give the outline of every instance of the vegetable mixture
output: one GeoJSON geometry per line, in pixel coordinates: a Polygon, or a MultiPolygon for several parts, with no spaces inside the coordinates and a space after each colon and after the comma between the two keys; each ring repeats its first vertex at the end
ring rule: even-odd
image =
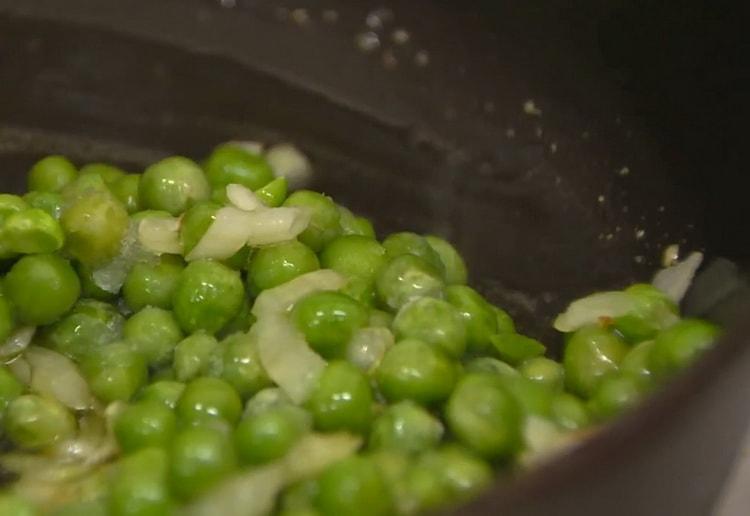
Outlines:
{"type": "Polygon", "coordinates": [[[0,194],[0,515],[262,515],[307,516],[416,514],[460,503],[488,486],[496,475],[509,475],[578,442],[587,432],[631,407],[715,342],[719,330],[705,321],[680,319],[675,300],[653,286],[640,283],[622,291],[599,293],[574,302],[554,323],[566,339],[561,361],[545,355],[544,344],[517,331],[511,316],[467,285],[467,269],[458,251],[444,239],[402,231],[378,240],[371,224],[320,192],[288,189],[310,165],[291,145],[279,146],[264,154],[260,145],[222,144],[200,165],[184,157],[169,157],[134,175],[108,164],[89,164],[79,169],[63,156],[48,156],[31,167],[26,195],[0,194]]]}

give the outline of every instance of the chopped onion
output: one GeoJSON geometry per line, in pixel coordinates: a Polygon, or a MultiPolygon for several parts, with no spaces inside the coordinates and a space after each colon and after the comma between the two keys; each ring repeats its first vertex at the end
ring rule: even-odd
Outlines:
{"type": "Polygon", "coordinates": [[[367,327],[359,330],[354,334],[347,347],[347,360],[361,369],[366,372],[371,371],[377,367],[385,353],[394,343],[394,337],[389,329],[382,327],[367,327]]]}
{"type": "Polygon", "coordinates": [[[31,367],[26,359],[22,354],[10,362],[6,364],[11,373],[22,383],[27,386],[31,383],[31,367]]]}
{"type": "Polygon", "coordinates": [[[349,433],[339,432],[340,433],[320,434],[311,433],[305,436],[294,446],[286,456],[284,460],[286,468],[287,481],[291,483],[316,475],[322,471],[329,465],[353,454],[358,450],[362,443],[362,439],[349,433]]]}
{"type": "Polygon", "coordinates": [[[239,184],[228,184],[226,190],[227,198],[231,204],[240,209],[246,211],[253,211],[257,209],[261,209],[266,207],[259,197],[246,187],[239,184]]]}
{"type": "Polygon", "coordinates": [[[234,207],[225,207],[218,210],[215,215],[215,219],[200,240],[185,258],[189,261],[201,259],[213,259],[222,260],[231,257],[243,247],[247,240],[247,219],[250,213],[234,207]]]}
{"type": "Polygon", "coordinates": [[[24,356],[31,369],[31,377],[30,388],[35,391],[53,397],[68,407],[75,410],[81,410],[93,408],[96,402],[85,380],[74,363],[69,359],[61,354],[48,349],[36,346],[32,346],[27,349],[24,356]]]}
{"type": "Polygon", "coordinates": [[[25,326],[16,329],[6,340],[4,343],[0,344],[0,363],[5,363],[15,358],[23,352],[28,347],[32,340],[35,333],[36,327],[25,326]]]}
{"type": "Polygon", "coordinates": [[[243,414],[243,418],[254,417],[266,412],[272,409],[292,403],[284,391],[276,387],[269,387],[258,392],[251,398],[247,402],[243,414]]]}
{"type": "Polygon", "coordinates": [[[135,263],[141,263],[156,260],[156,255],[142,246],[139,241],[138,234],[138,228],[132,223],[122,243],[120,253],[106,265],[93,271],[92,275],[95,284],[107,292],[114,293],[119,292],[128,274],[135,263]]]}
{"type": "Polygon", "coordinates": [[[295,207],[280,207],[267,209],[257,210],[248,214],[247,225],[247,244],[253,246],[269,245],[294,239],[307,228],[310,222],[311,215],[308,210],[295,207]]]}
{"type": "Polygon", "coordinates": [[[562,332],[572,332],[584,326],[597,323],[603,318],[614,318],[622,316],[636,309],[636,300],[629,293],[617,291],[595,293],[572,302],[563,314],[559,315],[554,322],[555,329],[562,332]]]}
{"type": "Polygon", "coordinates": [[[267,152],[265,156],[276,177],[285,177],[291,187],[299,187],[303,185],[308,181],[312,174],[312,167],[307,157],[293,145],[285,143],[272,146],[267,152]]]}
{"type": "Polygon", "coordinates": [[[703,254],[699,252],[692,252],[686,259],[656,273],[652,282],[653,286],[665,293],[670,299],[679,304],[690,286],[697,270],[700,266],[703,260],[703,254]]]}
{"type": "Polygon", "coordinates": [[[180,223],[180,219],[173,217],[153,216],[144,218],[140,223],[138,227],[138,240],[145,249],[157,254],[182,254],[182,247],[179,236],[180,223]]]}
{"type": "Polygon", "coordinates": [[[252,141],[247,141],[233,140],[225,143],[225,145],[235,147],[243,150],[251,154],[257,155],[261,155],[264,149],[264,145],[262,142],[252,141]]]}
{"type": "Polygon", "coordinates": [[[347,281],[344,276],[330,269],[322,269],[301,275],[279,286],[263,291],[257,298],[251,311],[259,320],[267,316],[279,315],[288,311],[297,301],[314,292],[328,290],[337,290],[345,286],[347,281]]]}
{"type": "Polygon", "coordinates": [[[531,415],[526,418],[523,428],[523,435],[526,447],[521,459],[522,464],[526,466],[530,466],[546,459],[565,448],[565,445],[572,443],[569,435],[562,431],[552,422],[542,417],[531,415]]]}

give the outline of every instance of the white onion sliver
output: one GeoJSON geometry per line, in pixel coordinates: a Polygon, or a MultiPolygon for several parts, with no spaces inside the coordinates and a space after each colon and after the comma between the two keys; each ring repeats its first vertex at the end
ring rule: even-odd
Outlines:
{"type": "Polygon", "coordinates": [[[182,254],[182,247],[179,236],[180,223],[180,219],[172,217],[153,216],[144,218],[140,223],[138,227],[138,240],[145,249],[157,254],[182,254]]]}
{"type": "Polygon", "coordinates": [[[75,410],[81,410],[93,408],[95,404],[95,400],[86,381],[81,374],[75,364],[71,360],[59,353],[42,347],[32,346],[27,349],[24,356],[31,369],[31,377],[30,388],[35,391],[53,397],[68,407],[75,410]]]}
{"type": "Polygon", "coordinates": [[[17,329],[11,333],[4,343],[0,344],[0,363],[4,363],[18,356],[28,347],[32,340],[35,333],[36,327],[24,326],[17,329]]]}
{"type": "Polygon", "coordinates": [[[225,143],[225,145],[238,148],[243,150],[251,154],[258,155],[262,155],[264,148],[264,143],[256,141],[233,140],[225,143]]]}
{"type": "Polygon", "coordinates": [[[679,304],[690,286],[697,270],[700,266],[703,260],[703,254],[699,252],[692,252],[686,259],[656,273],[652,282],[653,286],[665,293],[672,301],[679,304]]]}
{"type": "Polygon", "coordinates": [[[27,386],[31,383],[31,367],[23,355],[17,357],[17,358],[6,364],[11,373],[15,376],[18,381],[27,386]]]}
{"type": "Polygon", "coordinates": [[[265,156],[276,177],[285,177],[291,187],[298,187],[303,185],[308,181],[312,174],[312,167],[307,157],[298,149],[293,145],[284,143],[272,146],[267,152],[265,156]]]}
{"type": "Polygon", "coordinates": [[[328,465],[341,460],[353,454],[358,450],[362,443],[361,437],[343,432],[324,434],[311,433],[301,438],[285,457],[287,481],[291,483],[316,475],[324,470],[328,465]]]}
{"type": "Polygon", "coordinates": [[[394,337],[389,329],[382,327],[367,327],[359,330],[355,333],[347,346],[347,360],[358,367],[365,372],[370,371],[377,367],[385,353],[394,343],[394,337]]]}
{"type": "Polygon", "coordinates": [[[122,243],[120,253],[106,265],[93,271],[92,276],[95,284],[106,292],[115,293],[119,292],[128,274],[135,263],[143,263],[156,260],[156,255],[152,252],[144,248],[139,241],[138,234],[138,228],[136,224],[131,224],[127,233],[122,243]]]}
{"type": "Polygon", "coordinates": [[[253,246],[269,245],[294,239],[308,227],[311,215],[309,211],[295,207],[280,207],[253,211],[247,214],[253,216],[247,218],[247,244],[253,246]]]}
{"type": "Polygon", "coordinates": [[[253,211],[257,209],[265,208],[265,205],[258,196],[246,187],[240,184],[229,184],[226,188],[227,199],[235,207],[245,211],[253,211]]]}
{"type": "Polygon", "coordinates": [[[584,326],[597,323],[602,318],[613,318],[622,316],[636,309],[636,301],[633,296],[625,292],[615,291],[595,293],[572,302],[563,314],[559,315],[554,322],[555,329],[562,332],[572,332],[584,326]]]}
{"type": "Polygon", "coordinates": [[[263,291],[257,298],[251,311],[259,320],[268,316],[273,316],[282,314],[289,310],[297,301],[314,292],[328,290],[337,290],[345,286],[347,280],[344,276],[330,269],[319,269],[299,276],[279,286],[263,291]]]}
{"type": "Polygon", "coordinates": [[[538,463],[549,458],[556,453],[562,451],[568,444],[572,444],[571,434],[567,434],[562,431],[552,422],[542,417],[532,415],[525,418],[523,429],[523,435],[525,443],[525,450],[521,457],[521,463],[527,467],[538,463]]]}
{"type": "Polygon", "coordinates": [[[252,214],[235,207],[225,207],[218,210],[215,215],[215,219],[193,249],[184,257],[189,261],[201,259],[216,259],[221,260],[229,258],[241,249],[247,241],[249,225],[252,214]]]}

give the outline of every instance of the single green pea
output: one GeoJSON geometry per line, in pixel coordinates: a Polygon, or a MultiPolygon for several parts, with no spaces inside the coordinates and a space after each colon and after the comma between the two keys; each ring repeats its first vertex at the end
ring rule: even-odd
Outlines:
{"type": "Polygon", "coordinates": [[[76,429],[76,423],[74,417],[62,404],[55,400],[32,394],[27,394],[14,398],[8,405],[5,411],[4,420],[5,433],[12,443],[21,448],[29,450],[38,450],[47,448],[58,442],[73,436],[76,429]]]}
{"type": "Polygon", "coordinates": [[[141,390],[138,396],[139,401],[154,401],[160,403],[170,409],[175,409],[180,398],[185,388],[185,384],[181,382],[168,380],[156,381],[148,385],[141,390]]]}
{"type": "Polygon", "coordinates": [[[98,285],[94,275],[95,269],[80,262],[75,262],[75,268],[81,283],[81,291],[82,297],[103,301],[112,301],[117,297],[117,293],[105,290],[98,285]]]}
{"type": "Polygon", "coordinates": [[[590,397],[603,377],[617,370],[628,349],[625,343],[612,332],[597,326],[592,326],[579,329],[569,337],[564,351],[563,360],[567,389],[584,398],[590,397]]]}
{"type": "Polygon", "coordinates": [[[221,377],[233,387],[243,399],[249,398],[262,389],[271,386],[271,381],[261,363],[256,341],[245,333],[237,333],[226,338],[220,343],[223,350],[223,364],[221,377]]]}
{"type": "Polygon", "coordinates": [[[23,197],[24,200],[30,207],[40,209],[52,216],[55,220],[59,220],[63,210],[63,198],[58,192],[31,191],[26,193],[23,197]]]}
{"type": "Polygon", "coordinates": [[[5,193],[0,193],[0,222],[13,213],[17,213],[26,210],[30,207],[26,201],[17,195],[5,193]]]}
{"type": "Polygon", "coordinates": [[[108,191],[98,191],[89,195],[81,196],[67,206],[60,219],[65,236],[66,244],[66,249],[74,258],[87,265],[94,267],[105,264],[120,253],[122,242],[129,227],[129,221],[128,214],[124,206],[108,191]]]}
{"type": "Polygon", "coordinates": [[[213,334],[217,332],[236,316],[242,306],[244,298],[244,288],[239,272],[233,270],[222,264],[208,260],[201,260],[190,263],[183,271],[173,295],[173,307],[174,313],[182,328],[187,333],[193,333],[200,330],[213,334]]]}
{"type": "Polygon", "coordinates": [[[27,255],[17,261],[5,277],[5,294],[15,307],[17,315],[21,322],[30,325],[40,325],[49,324],[55,321],[71,308],[80,295],[80,281],[69,262],[57,255],[51,254],[27,255]]]}
{"type": "Polygon", "coordinates": [[[119,178],[110,184],[110,189],[114,195],[122,204],[130,214],[136,213],[141,209],[139,191],[141,175],[137,174],[128,174],[119,178]]]}
{"type": "Polygon", "coordinates": [[[407,400],[388,406],[385,410],[373,423],[369,439],[369,448],[374,449],[389,449],[412,453],[417,453],[436,447],[441,440],[444,432],[442,423],[425,409],[413,402],[407,400]]]}
{"type": "Polygon", "coordinates": [[[320,193],[307,190],[298,190],[290,195],[284,202],[282,206],[304,208],[310,212],[311,218],[309,225],[298,237],[299,241],[311,248],[314,252],[318,252],[327,244],[341,234],[340,217],[337,205],[328,197],[320,193]]]}
{"type": "Polygon", "coordinates": [[[393,315],[387,312],[373,308],[372,310],[371,308],[368,322],[368,326],[373,327],[381,327],[390,329],[392,325],[394,319],[393,315]]]}
{"type": "Polygon", "coordinates": [[[214,221],[215,221],[216,213],[221,207],[219,204],[208,201],[202,201],[195,204],[188,209],[183,216],[180,228],[180,238],[182,243],[184,255],[187,255],[198,243],[214,221]]]}
{"type": "Polygon", "coordinates": [[[175,348],[173,365],[175,370],[177,379],[182,382],[188,381],[200,376],[207,374],[211,365],[211,361],[217,358],[219,354],[219,344],[215,337],[204,332],[197,332],[178,343],[175,348]]]}
{"type": "Polygon", "coordinates": [[[545,353],[546,347],[541,343],[535,339],[515,333],[498,333],[490,337],[490,340],[499,357],[503,360],[513,365],[517,365],[529,359],[541,356],[545,353]]]}
{"type": "Polygon", "coordinates": [[[453,285],[446,288],[446,300],[460,312],[465,322],[467,333],[467,347],[470,352],[486,354],[494,350],[491,337],[497,333],[497,316],[494,309],[481,295],[471,288],[463,285],[453,285]]]}
{"type": "Polygon", "coordinates": [[[338,207],[340,220],[339,221],[343,235],[357,235],[375,239],[376,235],[372,222],[365,217],[355,216],[348,208],[339,205],[338,207]]]}
{"type": "Polygon", "coordinates": [[[28,190],[57,192],[70,183],[75,180],[78,174],[76,168],[68,159],[63,156],[52,156],[46,157],[35,163],[29,172],[28,181],[28,190]]]}
{"type": "Polygon", "coordinates": [[[110,185],[115,183],[126,174],[123,170],[116,166],[104,163],[91,163],[83,166],[79,171],[80,176],[90,175],[89,174],[98,176],[103,180],[105,184],[110,185]]]}
{"type": "Polygon", "coordinates": [[[433,298],[424,297],[412,300],[401,308],[393,322],[394,335],[399,339],[413,338],[438,347],[452,358],[461,358],[466,348],[466,330],[462,316],[453,306],[445,301],[433,298]]]}
{"type": "Polygon", "coordinates": [[[373,238],[357,235],[344,235],[333,240],[326,245],[320,255],[321,265],[325,268],[332,269],[348,277],[354,277],[369,281],[373,281],[378,272],[386,261],[385,254],[385,248],[373,238]]]}
{"type": "Polygon", "coordinates": [[[399,256],[410,254],[417,256],[421,258],[428,263],[444,277],[445,272],[444,265],[439,255],[430,245],[425,238],[415,233],[407,232],[401,232],[389,235],[383,242],[383,246],[386,251],[388,259],[393,259],[399,256]]]}
{"type": "Polygon", "coordinates": [[[174,412],[163,404],[157,401],[148,400],[138,402],[128,406],[115,420],[113,429],[118,442],[124,453],[131,453],[144,448],[153,447],[166,447],[171,441],[175,432],[176,424],[176,418],[174,412]]]}
{"type": "Polygon", "coordinates": [[[163,210],[175,216],[183,212],[193,204],[210,198],[211,190],[209,183],[200,167],[192,161],[184,157],[174,156],[160,161],[148,167],[141,176],[139,188],[139,196],[142,206],[148,209],[163,210]]]}
{"type": "Polygon", "coordinates": [[[560,363],[545,357],[534,357],[523,362],[519,367],[519,371],[522,375],[530,380],[546,386],[553,390],[562,390],[564,383],[564,367],[560,363]]]}
{"type": "Polygon", "coordinates": [[[522,428],[523,414],[519,405],[497,376],[479,373],[472,373],[463,377],[457,384],[446,405],[446,420],[451,431],[459,441],[483,457],[492,458],[502,458],[509,457],[520,449],[522,441],[522,428]]]}
{"type": "Polygon", "coordinates": [[[252,190],[259,189],[273,180],[273,171],[263,156],[249,152],[237,146],[228,143],[216,147],[204,163],[204,168],[206,172],[206,176],[212,187],[217,188],[222,188],[229,184],[240,184],[252,190]]]}
{"type": "Polygon", "coordinates": [[[624,373],[640,378],[645,387],[654,383],[654,379],[649,362],[651,351],[655,342],[651,340],[642,342],[634,346],[627,352],[620,365],[620,370],[624,373]]]}
{"type": "Polygon", "coordinates": [[[123,329],[123,335],[125,339],[147,362],[151,366],[160,366],[171,362],[173,355],[174,347],[182,340],[183,336],[178,323],[170,311],[155,307],[147,306],[129,318],[125,323],[123,329]]]}
{"type": "Polygon", "coordinates": [[[323,372],[308,402],[308,406],[312,414],[316,428],[325,431],[347,430],[358,433],[362,433],[366,431],[371,421],[373,412],[373,396],[368,379],[356,366],[344,361],[335,361],[328,364],[323,372]]]}
{"type": "MultiPolygon", "coordinates": [[[[0,294],[0,342],[5,342],[15,328],[15,316],[13,312],[13,309],[9,301],[4,295],[0,294]]],[[[7,357],[0,357],[0,358],[4,359],[7,357]]]]}
{"type": "Polygon", "coordinates": [[[705,321],[694,319],[685,319],[662,331],[656,338],[649,354],[648,365],[657,379],[663,379],[683,369],[693,362],[696,358],[713,345],[720,335],[719,328],[705,321]]]}
{"type": "Polygon", "coordinates": [[[632,296],[636,303],[636,308],[630,313],[614,319],[614,328],[629,342],[635,344],[655,337],[658,332],[664,327],[666,323],[671,322],[678,314],[677,305],[661,291],[649,284],[636,284],[629,287],[624,291],[632,296]]]}
{"type": "Polygon", "coordinates": [[[497,329],[497,333],[516,333],[515,323],[509,314],[505,311],[497,306],[492,307],[496,317],[497,329]]]}
{"type": "Polygon", "coordinates": [[[56,219],[43,210],[35,208],[32,208],[9,215],[5,220],[0,233],[0,237],[3,241],[3,248],[20,254],[50,253],[61,249],[64,243],[64,235],[61,227],[56,219]]]}
{"type": "Polygon", "coordinates": [[[2,433],[3,414],[9,403],[24,393],[24,385],[20,383],[16,377],[4,366],[0,364],[0,436],[2,433]]]}
{"type": "Polygon", "coordinates": [[[251,465],[264,464],[285,456],[292,447],[305,432],[309,430],[307,413],[299,407],[289,406],[269,410],[256,416],[243,419],[238,425],[234,433],[234,441],[238,456],[241,462],[251,465]]]}
{"type": "Polygon", "coordinates": [[[136,263],[129,271],[122,288],[123,298],[131,309],[136,311],[148,306],[152,306],[169,310],[172,306],[172,299],[185,264],[180,257],[169,255],[162,255],[156,263],[136,263]]]}
{"type": "Polygon", "coordinates": [[[0,514],[7,516],[37,516],[38,513],[35,506],[20,496],[11,492],[0,492],[0,514]]]}
{"type": "Polygon", "coordinates": [[[524,413],[528,415],[536,415],[545,418],[549,418],[550,414],[552,401],[556,394],[556,391],[541,383],[533,381],[519,374],[514,376],[497,376],[497,378],[502,384],[505,389],[513,396],[524,413]]]}
{"type": "Polygon", "coordinates": [[[642,383],[638,377],[621,373],[606,376],[597,386],[593,394],[588,403],[591,414],[596,418],[600,420],[606,420],[616,416],[631,408],[643,398],[645,391],[642,383]]]}
{"type": "Polygon", "coordinates": [[[121,340],[123,336],[124,319],[112,305],[102,302],[88,299],[84,299],[79,301],[67,315],[49,328],[45,335],[46,345],[74,360],[79,361],[90,355],[96,350],[101,348],[110,343],[121,340]]]}
{"type": "Polygon", "coordinates": [[[97,397],[106,402],[129,400],[139,388],[145,384],[147,379],[147,368],[145,360],[128,345],[122,342],[108,344],[95,350],[81,361],[81,369],[87,379],[92,391],[97,397]]]}
{"type": "Polygon", "coordinates": [[[584,402],[575,396],[565,392],[560,392],[553,398],[550,408],[551,416],[560,429],[571,431],[577,430],[587,427],[590,421],[590,416],[587,408],[584,402]]]}
{"type": "Polygon", "coordinates": [[[343,358],[346,354],[346,346],[356,330],[362,327],[367,323],[368,318],[367,309],[349,296],[336,292],[325,291],[312,293],[296,303],[292,312],[292,317],[297,327],[304,335],[311,347],[325,358],[343,358]]]}
{"type": "Polygon", "coordinates": [[[395,401],[409,399],[422,404],[429,404],[441,401],[447,398],[450,394],[456,381],[458,371],[456,366],[437,348],[418,340],[408,339],[399,342],[387,350],[375,374],[380,391],[388,400],[395,401]]]}
{"type": "Polygon", "coordinates": [[[356,514],[362,516],[384,516],[392,514],[392,501],[386,485],[378,469],[370,458],[359,456],[352,456],[336,463],[326,469],[319,478],[319,490],[316,497],[315,504],[324,516],[337,516],[347,514],[356,514]]]}
{"type": "Polygon", "coordinates": [[[320,268],[317,256],[308,246],[298,241],[295,240],[261,248],[251,258],[248,269],[247,278],[248,289],[252,295],[257,296],[261,291],[281,285],[305,273],[314,271],[320,268]]]}
{"type": "Polygon", "coordinates": [[[378,297],[381,303],[391,309],[396,311],[413,299],[420,297],[429,297],[442,298],[444,294],[444,284],[438,271],[428,263],[417,256],[410,254],[406,254],[397,257],[387,263],[381,270],[376,279],[376,289],[378,297]]]}
{"type": "Polygon", "coordinates": [[[287,197],[288,189],[288,183],[286,177],[277,177],[255,191],[255,193],[263,202],[267,207],[277,207],[281,206],[287,197]]]}
{"type": "Polygon", "coordinates": [[[467,268],[463,259],[459,252],[447,241],[439,237],[429,235],[424,237],[432,249],[436,252],[440,259],[445,271],[445,280],[448,285],[466,285],[468,276],[467,268]]]}
{"type": "Polygon", "coordinates": [[[174,505],[169,492],[168,476],[169,468],[169,457],[166,451],[160,448],[146,448],[123,459],[117,466],[109,498],[109,506],[112,516],[167,516],[173,512],[174,505]]]}
{"type": "Polygon", "coordinates": [[[481,372],[494,374],[502,376],[512,377],[516,377],[520,374],[517,370],[507,363],[493,357],[477,357],[467,362],[465,368],[467,373],[474,372],[481,373],[481,372]]]}
{"type": "Polygon", "coordinates": [[[242,410],[242,402],[238,394],[230,384],[221,379],[208,377],[200,377],[187,384],[184,391],[177,404],[176,410],[179,417],[186,421],[203,416],[223,419],[231,424],[235,424],[239,420],[242,410]]]}
{"type": "Polygon", "coordinates": [[[169,473],[171,490],[179,498],[184,500],[197,497],[208,490],[230,474],[236,467],[237,461],[231,440],[222,432],[210,428],[198,426],[185,429],[178,433],[173,440],[171,448],[169,473]]]}

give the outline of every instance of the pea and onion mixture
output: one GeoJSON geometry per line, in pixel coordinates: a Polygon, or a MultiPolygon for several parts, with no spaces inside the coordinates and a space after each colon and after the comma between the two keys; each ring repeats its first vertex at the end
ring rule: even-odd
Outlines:
{"type": "Polygon", "coordinates": [[[49,156],[34,164],[28,175],[28,194],[0,194],[0,515],[262,515],[307,516],[417,514],[460,503],[487,487],[496,475],[509,475],[573,445],[594,428],[627,410],[715,342],[719,330],[707,322],[679,318],[676,301],[647,283],[576,300],[554,323],[565,339],[561,360],[548,356],[542,342],[518,332],[510,315],[467,285],[467,269],[458,251],[444,239],[404,232],[377,239],[372,224],[320,193],[288,187],[307,160],[289,145],[272,156],[256,146],[231,143],[218,146],[201,165],[183,157],[169,157],[134,175],[109,164],[91,163],[79,169],[63,156],[49,156]]]}

